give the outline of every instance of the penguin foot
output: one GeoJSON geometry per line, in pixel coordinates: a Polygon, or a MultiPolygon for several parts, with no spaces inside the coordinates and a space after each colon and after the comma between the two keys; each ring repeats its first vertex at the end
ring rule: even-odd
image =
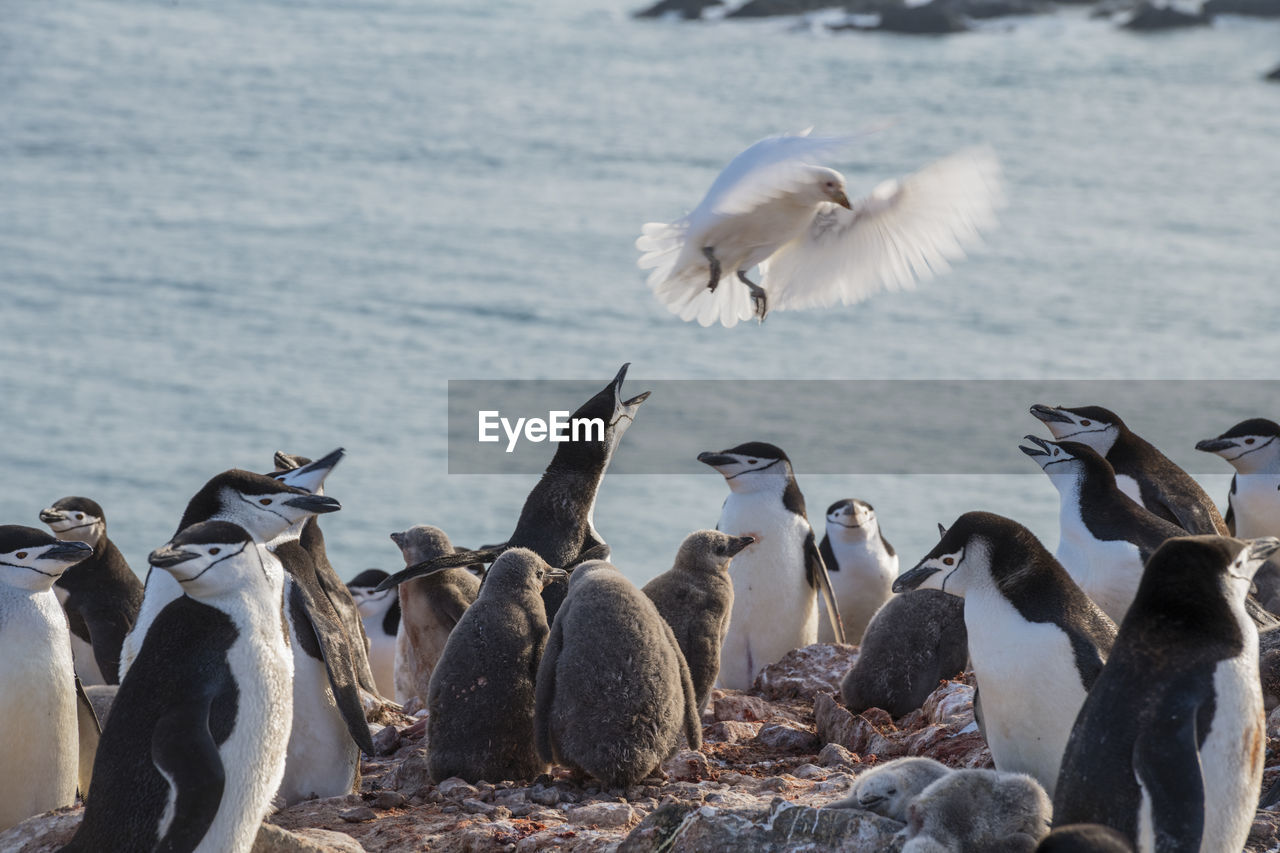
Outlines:
{"type": "Polygon", "coordinates": [[[702,251],[709,263],[710,267],[710,275],[707,287],[712,293],[716,291],[721,275],[721,266],[719,260],[715,257],[714,248],[710,246],[705,246],[702,251]]]}

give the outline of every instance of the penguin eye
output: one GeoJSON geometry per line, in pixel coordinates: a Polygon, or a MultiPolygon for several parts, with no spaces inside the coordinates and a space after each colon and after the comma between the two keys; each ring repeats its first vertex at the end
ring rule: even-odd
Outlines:
{"type": "Polygon", "coordinates": [[[28,553],[24,551],[20,551],[15,554],[15,557],[20,560],[27,559],[28,553]]]}
{"type": "Polygon", "coordinates": [[[759,460],[751,459],[747,461],[749,465],[756,465],[758,461],[759,460]]]}
{"type": "Polygon", "coordinates": [[[887,794],[891,796],[896,794],[897,793],[896,788],[889,788],[886,792],[887,794]]]}
{"type": "Polygon", "coordinates": [[[75,517],[77,521],[78,520],[83,520],[83,516],[84,517],[82,513],[76,513],[75,517]]]}
{"type": "Polygon", "coordinates": [[[1086,426],[1086,427],[1091,425],[1091,421],[1086,419],[1080,422],[1081,426],[1086,426]]]}
{"type": "Polygon", "coordinates": [[[955,561],[953,557],[947,556],[942,559],[943,564],[949,566],[953,565],[955,561]]]}
{"type": "Polygon", "coordinates": [[[725,545],[718,545],[714,550],[717,555],[724,555],[726,551],[725,545]]]}
{"type": "Polygon", "coordinates": [[[260,504],[264,506],[269,506],[273,501],[269,498],[263,498],[259,500],[260,504]]]}
{"type": "Polygon", "coordinates": [[[209,549],[208,553],[211,555],[215,555],[219,554],[221,549],[215,546],[209,549]]]}
{"type": "Polygon", "coordinates": [[[1252,445],[1255,441],[1255,439],[1251,438],[1247,438],[1244,443],[1247,445],[1252,445]]]}
{"type": "Polygon", "coordinates": [[[1058,456],[1060,452],[1059,448],[1055,448],[1053,452],[1053,456],[1058,456]]]}

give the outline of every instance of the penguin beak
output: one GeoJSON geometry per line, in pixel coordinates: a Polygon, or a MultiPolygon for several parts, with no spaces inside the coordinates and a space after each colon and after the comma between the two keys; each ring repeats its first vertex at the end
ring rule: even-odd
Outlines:
{"type": "Polygon", "coordinates": [[[39,518],[41,522],[48,524],[52,524],[65,521],[67,517],[65,513],[59,510],[52,508],[44,508],[39,513],[39,518]]]}
{"type": "Polygon", "coordinates": [[[1219,438],[1201,440],[1195,445],[1195,449],[1205,452],[1212,453],[1219,453],[1225,450],[1235,447],[1235,443],[1233,439],[1219,438]]]}
{"type": "Polygon", "coordinates": [[[322,514],[341,510],[341,505],[336,499],[321,495],[303,495],[284,501],[285,505],[300,509],[315,514],[322,514]]]}
{"type": "Polygon", "coordinates": [[[935,567],[918,566],[900,576],[894,581],[892,589],[895,594],[915,589],[928,578],[941,570],[935,567]]]}
{"type": "Polygon", "coordinates": [[[551,567],[549,567],[544,571],[543,578],[542,588],[545,589],[551,584],[559,580],[563,580],[569,578],[569,573],[563,569],[551,567]]]}
{"type": "Polygon", "coordinates": [[[1252,561],[1265,561],[1280,549],[1280,539],[1273,537],[1261,537],[1250,540],[1247,546],[1247,560],[1252,561]]]}
{"type": "Polygon", "coordinates": [[[727,545],[726,552],[729,557],[733,557],[751,545],[755,543],[755,538],[750,536],[743,536],[731,539],[727,545]]]}
{"type": "MultiPolygon", "coordinates": [[[[313,493],[319,491],[327,477],[345,454],[345,449],[338,448],[321,458],[296,469],[275,473],[273,477],[287,485],[313,493]]],[[[277,453],[277,465],[281,454],[277,453]]]]}
{"type": "Polygon", "coordinates": [[[1045,423],[1058,422],[1073,423],[1072,419],[1054,407],[1047,406],[1042,404],[1035,404],[1030,407],[1030,413],[1035,417],[1045,423]]]}
{"type": "Polygon", "coordinates": [[[149,564],[154,567],[167,570],[181,563],[199,557],[198,552],[186,551],[168,544],[151,552],[148,558],[149,564]]]}
{"type": "Polygon", "coordinates": [[[1026,435],[1023,439],[1033,443],[1037,447],[1029,447],[1020,445],[1019,448],[1025,454],[1033,458],[1049,456],[1048,445],[1044,440],[1036,436],[1030,435],[1026,435]]]}
{"type": "Polygon", "coordinates": [[[622,367],[617,375],[611,384],[615,399],[619,401],[619,405],[623,408],[630,410],[642,403],[649,397],[651,392],[647,391],[625,401],[621,400],[621,387],[631,363],[626,363],[622,367]]]}
{"type": "Polygon", "coordinates": [[[715,468],[736,463],[738,461],[736,457],[727,454],[710,452],[701,452],[697,457],[697,461],[715,468]]]}
{"type": "Polygon", "coordinates": [[[846,209],[852,210],[851,204],[845,192],[843,191],[837,191],[831,198],[832,202],[846,209]]]}
{"type": "Polygon", "coordinates": [[[70,564],[77,563],[89,556],[94,549],[86,543],[77,541],[59,541],[52,545],[41,555],[43,559],[49,559],[70,564]]]}
{"type": "Polygon", "coordinates": [[[391,532],[389,537],[397,547],[402,547],[402,544],[405,534],[404,532],[391,532]]]}

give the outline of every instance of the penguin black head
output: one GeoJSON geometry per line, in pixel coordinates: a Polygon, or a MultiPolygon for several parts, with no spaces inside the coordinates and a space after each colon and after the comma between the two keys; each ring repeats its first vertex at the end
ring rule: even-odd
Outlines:
{"type": "Polygon", "coordinates": [[[938,589],[962,598],[968,591],[991,585],[1002,587],[1016,575],[1032,557],[1052,559],[1031,532],[1018,522],[990,512],[972,511],[961,516],[948,528],[941,531],[941,540],[915,567],[899,576],[892,585],[895,593],[918,589],[938,589]]]}
{"type": "Polygon", "coordinates": [[[249,531],[234,523],[223,521],[207,521],[192,525],[182,530],[167,544],[151,552],[148,559],[151,566],[169,572],[182,586],[185,593],[197,596],[216,594],[240,587],[259,577],[267,577],[262,557],[249,531]]]}
{"type": "Polygon", "coordinates": [[[348,588],[357,588],[362,589],[375,587],[389,576],[387,572],[383,570],[374,568],[369,568],[359,573],[347,583],[348,588]]]}
{"type": "Polygon", "coordinates": [[[631,425],[640,406],[651,394],[647,391],[628,399],[623,399],[621,388],[630,365],[626,363],[607,386],[579,407],[570,419],[599,419],[604,425],[603,437],[597,429],[587,429],[577,439],[559,442],[551,467],[584,470],[608,464],[622,437],[631,425]]]}
{"type": "Polygon", "coordinates": [[[1200,441],[1196,445],[1197,450],[1216,454],[1227,460],[1239,473],[1248,474],[1273,466],[1280,458],[1280,425],[1266,418],[1255,418],[1243,421],[1217,437],[1200,441]]]}
{"type": "Polygon", "coordinates": [[[39,519],[50,527],[56,537],[61,540],[85,542],[95,549],[106,533],[106,525],[105,514],[98,503],[86,497],[70,496],[60,499],[39,512],[39,519]]]}
{"type": "Polygon", "coordinates": [[[1100,406],[1058,407],[1035,404],[1030,409],[1031,414],[1044,422],[1056,440],[1072,440],[1086,444],[1105,457],[1120,435],[1128,431],[1123,421],[1113,412],[1100,406]]]}
{"type": "Polygon", "coordinates": [[[826,527],[828,536],[849,542],[860,541],[876,535],[878,526],[874,509],[869,503],[858,499],[850,498],[834,502],[826,511],[826,527]]]}
{"type": "Polygon", "coordinates": [[[47,591],[66,569],[92,554],[92,547],[80,541],[60,541],[42,530],[20,525],[0,525],[0,583],[27,591],[47,591]]]}
{"type": "Polygon", "coordinates": [[[751,536],[733,537],[717,530],[699,530],[688,535],[683,541],[678,551],[675,564],[679,568],[697,572],[726,572],[733,557],[747,548],[757,540],[751,536]]]}
{"type": "Polygon", "coordinates": [[[305,457],[288,454],[278,450],[274,456],[275,470],[267,475],[290,486],[312,494],[323,494],[323,484],[328,476],[345,455],[344,448],[337,448],[320,459],[312,461],[305,457]]]}
{"type": "Polygon", "coordinates": [[[333,498],[312,494],[302,489],[287,485],[269,476],[237,469],[233,469],[215,476],[191,499],[179,527],[179,532],[194,524],[216,518],[231,521],[241,526],[260,542],[270,541],[292,525],[315,515],[339,510],[342,506],[333,498]]]}
{"type": "Polygon", "coordinates": [[[1093,448],[1083,443],[1072,441],[1053,442],[1028,434],[1025,438],[1032,446],[1021,445],[1019,449],[1038,463],[1056,484],[1082,477],[1097,478],[1102,481],[1115,482],[1115,476],[1110,464],[1093,448]]]}
{"type": "Polygon", "coordinates": [[[749,442],[718,452],[703,452],[697,456],[698,461],[714,468],[723,475],[732,492],[760,491],[776,484],[780,491],[788,481],[793,480],[791,463],[785,452],[776,446],[765,442],[749,442]]]}

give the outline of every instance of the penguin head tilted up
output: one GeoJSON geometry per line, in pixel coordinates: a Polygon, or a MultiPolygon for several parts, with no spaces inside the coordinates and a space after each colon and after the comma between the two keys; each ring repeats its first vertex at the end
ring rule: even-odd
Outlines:
{"type": "Polygon", "coordinates": [[[236,524],[223,521],[210,521],[196,524],[182,530],[167,544],[151,552],[148,559],[151,566],[166,571],[180,583],[184,592],[194,598],[205,598],[236,590],[253,588],[264,584],[278,591],[284,581],[278,562],[273,576],[249,532],[236,524]]]}
{"type": "Polygon", "coordinates": [[[1036,404],[1031,406],[1030,413],[1046,425],[1056,440],[1070,440],[1088,445],[1104,458],[1119,438],[1129,430],[1119,416],[1109,410],[1099,406],[1057,407],[1036,404]]]}
{"type": "Polygon", "coordinates": [[[214,518],[235,523],[247,531],[258,543],[267,543],[295,524],[315,515],[339,510],[341,506],[337,500],[321,495],[314,495],[303,489],[288,485],[272,477],[233,468],[214,477],[191,499],[178,528],[179,533],[196,522],[214,518]]]}
{"type": "Polygon", "coordinates": [[[649,390],[624,401],[621,389],[631,363],[626,363],[607,386],[584,403],[570,417],[571,422],[581,419],[599,419],[604,425],[604,435],[599,437],[598,431],[588,428],[580,439],[560,442],[548,469],[593,470],[602,464],[607,466],[621,439],[632,423],[640,406],[650,395],[649,390]]]}
{"type": "Polygon", "coordinates": [[[57,539],[64,541],[77,541],[86,543],[95,549],[107,533],[105,515],[100,505],[88,498],[76,496],[68,496],[60,499],[47,508],[40,510],[39,519],[49,526],[57,539]]]}
{"type": "Polygon", "coordinates": [[[1094,448],[1078,441],[1048,441],[1032,435],[1024,436],[1033,446],[1020,446],[1020,450],[1039,464],[1059,491],[1065,493],[1079,487],[1079,483],[1087,477],[1103,484],[1108,482],[1116,489],[1114,469],[1094,448]]]}
{"type": "Polygon", "coordinates": [[[345,456],[345,449],[338,448],[321,458],[313,461],[306,457],[278,451],[274,454],[273,462],[276,469],[267,476],[293,487],[312,494],[322,495],[325,479],[345,456]]]}
{"type": "Polygon", "coordinates": [[[78,541],[61,541],[38,529],[20,525],[2,525],[0,529],[0,583],[22,590],[40,592],[50,589],[64,571],[92,554],[92,546],[78,541]]]}
{"type": "Polygon", "coordinates": [[[943,529],[940,541],[915,567],[899,576],[892,585],[895,593],[918,589],[938,589],[963,598],[969,592],[984,588],[998,588],[1016,582],[1032,556],[1052,559],[1032,533],[1022,525],[1010,519],[989,512],[973,511],[960,516],[949,528],[943,529]]]}
{"type": "MultiPolygon", "coordinates": [[[[717,470],[725,479],[731,491],[736,493],[773,492],[781,494],[794,491],[795,496],[799,496],[791,463],[786,453],[776,446],[765,442],[749,442],[718,452],[703,452],[698,455],[697,460],[717,470]]],[[[803,514],[803,498],[800,498],[800,509],[798,514],[803,514]]]]}
{"type": "Polygon", "coordinates": [[[1203,440],[1196,444],[1196,449],[1218,455],[1228,461],[1238,473],[1246,475],[1263,472],[1274,472],[1280,469],[1280,425],[1266,418],[1255,418],[1241,422],[1215,438],[1203,440]]]}

